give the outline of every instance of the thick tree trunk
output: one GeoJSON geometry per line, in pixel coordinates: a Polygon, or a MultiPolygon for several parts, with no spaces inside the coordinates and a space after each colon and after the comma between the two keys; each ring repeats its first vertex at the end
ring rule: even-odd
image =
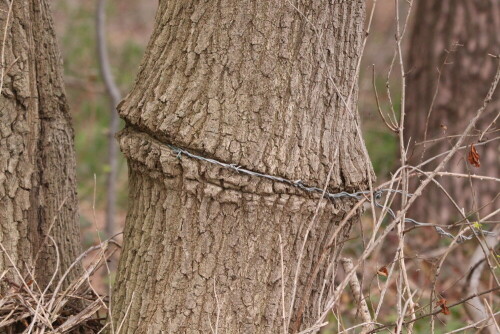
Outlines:
{"type": "MultiPolygon", "coordinates": [[[[344,103],[357,80],[356,69],[363,35],[364,1],[321,1],[292,3],[285,1],[228,1],[211,2],[162,0],[157,14],[156,25],[134,88],[118,109],[128,125],[119,136],[121,148],[128,160],[130,175],[129,209],[124,235],[125,241],[115,286],[113,305],[115,329],[123,322],[122,332],[149,333],[210,333],[212,328],[222,333],[277,333],[283,330],[281,290],[280,234],[283,248],[285,304],[288,311],[302,240],[314,215],[319,196],[265,178],[238,173],[209,162],[177,155],[169,145],[179,147],[202,156],[248,169],[322,187],[331,168],[328,191],[364,189],[372,166],[365,158],[357,130],[358,118],[356,113],[357,89],[352,94],[349,111],[344,103]]],[[[337,259],[340,246],[326,248],[326,244],[339,222],[353,204],[352,200],[324,201],[306,244],[294,310],[304,303],[302,327],[311,324],[333,287],[332,274],[326,275],[326,265],[337,259]],[[306,286],[323,250],[329,252],[328,263],[322,263],[308,294],[306,286]]],[[[347,227],[337,241],[341,242],[350,231],[347,227]]]]}
{"type": "MultiPolygon", "coordinates": [[[[461,0],[418,0],[413,31],[409,44],[407,103],[406,131],[413,143],[443,137],[460,135],[477,109],[481,106],[495,74],[496,60],[487,54],[500,54],[500,4],[498,0],[473,1],[461,0]],[[425,127],[428,122],[427,135],[425,138],[425,127]],[[430,119],[426,120],[431,109],[430,119]]],[[[457,178],[440,178],[439,181],[466,212],[471,212],[491,202],[499,193],[498,184],[474,180],[472,190],[469,180],[457,178]]],[[[418,219],[431,221],[437,223],[445,223],[461,217],[445,195],[436,186],[432,186],[412,209],[409,215],[418,219]]],[[[497,140],[477,148],[480,155],[481,168],[471,167],[467,162],[467,150],[449,162],[447,170],[452,172],[480,174],[498,177],[498,168],[500,161],[500,153],[497,140]]],[[[498,90],[489,108],[490,112],[480,123],[474,136],[467,140],[468,144],[477,143],[480,135],[497,115],[500,106],[498,90]]],[[[430,142],[425,145],[425,155],[424,160],[449,149],[457,137],[449,137],[438,141],[430,142]]],[[[413,152],[411,163],[415,165],[421,162],[424,145],[418,144],[413,152]]],[[[499,208],[500,198],[481,211],[480,217],[499,208]]],[[[483,141],[498,135],[493,133],[482,137],[483,141]]],[[[428,170],[437,164],[430,164],[424,169],[428,170]]],[[[490,130],[498,129],[495,125],[490,130]]]]}
{"type": "MultiPolygon", "coordinates": [[[[80,240],[77,217],[77,205],[75,171],[75,157],[73,145],[73,133],[61,75],[61,59],[58,52],[48,4],[42,0],[12,0],[12,12],[9,12],[9,2],[3,0],[0,5],[2,34],[3,28],[7,27],[3,63],[3,83],[0,100],[0,241],[4,252],[0,252],[0,273],[16,265],[28,281],[32,278],[25,269],[33,270],[39,287],[45,287],[56,269],[60,276],[79,254],[80,240]],[[58,247],[60,262],[57,267],[56,248],[48,236],[54,239],[58,247]]],[[[19,284],[19,279],[11,269],[9,277],[19,284]]],[[[69,275],[70,280],[82,270],[77,268],[69,275]]]]}

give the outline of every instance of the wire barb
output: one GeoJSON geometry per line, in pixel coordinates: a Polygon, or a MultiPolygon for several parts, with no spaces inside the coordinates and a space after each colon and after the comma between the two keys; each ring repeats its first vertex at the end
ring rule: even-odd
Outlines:
{"type": "MultiPolygon", "coordinates": [[[[173,145],[167,145],[175,153],[177,158],[181,159],[182,155],[194,159],[211,163],[234,171],[240,173],[263,178],[278,182],[284,183],[304,191],[323,194],[324,197],[330,199],[337,199],[345,197],[361,200],[372,194],[369,190],[350,193],[345,191],[337,193],[332,193],[315,186],[308,186],[299,179],[295,181],[276,176],[261,173],[246,169],[234,163],[229,164],[213,159],[197,155],[173,145]]],[[[457,242],[459,243],[470,240],[474,237],[474,233],[467,235],[461,234],[456,237],[452,234],[446,231],[441,227],[434,224],[420,222],[410,218],[405,218],[404,221],[418,226],[424,226],[433,227],[439,235],[453,239],[458,238],[457,242]]],[[[384,188],[373,192],[375,206],[386,210],[393,219],[397,218],[395,212],[390,208],[386,207],[379,202],[382,198],[384,194],[390,194],[395,193],[411,198],[415,194],[409,193],[405,193],[401,190],[397,190],[389,188],[384,188]]],[[[495,233],[485,230],[478,229],[473,227],[473,231],[487,235],[495,235],[495,233]]]]}

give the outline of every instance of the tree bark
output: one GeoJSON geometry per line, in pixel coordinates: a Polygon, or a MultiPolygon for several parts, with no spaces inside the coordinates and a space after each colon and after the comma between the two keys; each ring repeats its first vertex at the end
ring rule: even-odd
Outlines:
{"type": "MultiPolygon", "coordinates": [[[[413,29],[409,47],[407,86],[407,114],[405,128],[413,143],[450,136],[460,135],[477,109],[481,106],[495,74],[496,62],[489,54],[500,55],[500,2],[496,0],[475,1],[455,0],[434,1],[430,0],[418,0],[417,4],[413,29]]],[[[499,193],[497,183],[472,180],[473,189],[469,180],[457,178],[443,178],[438,180],[466,212],[472,212],[487,204],[492,203],[480,212],[481,217],[499,207],[500,199],[493,200],[499,193]]],[[[420,220],[430,220],[435,223],[445,223],[462,218],[446,196],[434,184],[411,209],[409,215],[420,220]]],[[[451,172],[479,174],[497,177],[500,158],[498,142],[494,141],[483,146],[476,147],[480,155],[481,168],[476,168],[467,163],[468,150],[464,151],[449,162],[447,170],[451,172]]],[[[467,139],[466,144],[477,144],[481,134],[497,115],[500,106],[498,90],[486,116],[480,123],[473,137],[467,139]]],[[[424,160],[449,149],[456,137],[448,137],[436,142],[426,143],[424,160]]],[[[414,147],[410,163],[416,165],[422,161],[424,145],[420,144],[414,147]]],[[[496,137],[495,132],[484,136],[482,141],[496,137]]],[[[437,164],[430,164],[425,167],[427,171],[437,164]]],[[[491,130],[498,129],[494,124],[491,130]]]]}
{"type": "MultiPolygon", "coordinates": [[[[78,226],[75,167],[75,156],[73,144],[73,132],[61,74],[61,58],[58,51],[48,4],[42,0],[12,0],[12,11],[8,10],[10,2],[4,1],[0,4],[2,29],[7,29],[2,61],[3,84],[0,96],[0,242],[3,250],[0,254],[0,273],[9,268],[9,277],[15,282],[21,282],[11,267],[16,266],[27,281],[33,279],[26,269],[34,273],[37,284],[43,289],[57,269],[59,278],[80,253],[80,238],[78,226]],[[57,266],[56,248],[48,236],[52,237],[57,245],[60,261],[57,266]]],[[[69,274],[68,281],[80,274],[79,266],[69,274]]]]}
{"type": "MultiPolygon", "coordinates": [[[[127,126],[119,135],[120,146],[128,161],[130,178],[129,207],[124,235],[124,244],[113,295],[114,326],[124,332],[145,333],[208,333],[277,333],[283,331],[282,313],[280,235],[283,248],[285,307],[288,313],[296,268],[303,239],[314,215],[320,196],[271,180],[239,173],[209,162],[176,155],[168,145],[180,147],[198,155],[263,173],[322,187],[326,185],[330,192],[365,190],[371,166],[363,154],[364,144],[358,135],[356,68],[360,55],[364,21],[364,1],[304,1],[294,5],[286,1],[170,1],[162,0],[157,13],[155,29],[144,57],[135,86],[118,108],[127,126]],[[348,98],[352,85],[354,94],[348,98]]],[[[332,273],[326,274],[327,265],[338,258],[342,240],[348,235],[350,226],[346,227],[334,247],[326,247],[327,241],[344,215],[354,204],[353,199],[323,200],[305,247],[294,306],[294,314],[302,303],[306,306],[301,318],[291,315],[304,327],[312,323],[333,287],[332,273]],[[329,253],[327,263],[317,263],[323,250],[329,253]],[[316,265],[320,265],[319,274],[307,284],[316,265]]]]}

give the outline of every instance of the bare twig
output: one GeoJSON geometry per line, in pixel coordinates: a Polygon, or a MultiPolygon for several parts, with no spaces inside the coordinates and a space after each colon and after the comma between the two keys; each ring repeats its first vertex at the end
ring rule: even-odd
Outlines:
{"type": "MultiPolygon", "coordinates": [[[[323,199],[327,189],[333,169],[334,165],[332,164],[324,184],[323,193],[316,206],[315,212],[309,224],[305,233],[301,248],[299,255],[294,277],[293,285],[287,323],[287,331],[289,328],[291,319],[294,305],[295,301],[295,297],[298,285],[298,279],[300,274],[301,266],[301,261],[303,257],[306,244],[310,232],[314,226],[317,217],[321,208],[321,204],[325,202],[323,199]]],[[[298,306],[297,311],[297,318],[296,322],[294,326],[297,331],[299,327],[301,319],[301,315],[310,290],[310,286],[312,283],[309,279],[309,281],[305,286],[303,293],[302,303],[298,306]]],[[[334,159],[338,153],[338,147],[334,154],[334,159]]]]}
{"type": "Polygon", "coordinates": [[[376,66],[372,65],[372,83],[376,101],[377,109],[378,112],[385,125],[393,132],[397,133],[398,131],[397,125],[395,125],[392,119],[388,116],[388,122],[386,119],[381,108],[376,85],[375,76],[375,67],[376,66]]]}
{"type": "Polygon", "coordinates": [[[11,0],[9,4],[9,7],[7,13],[3,36],[2,47],[0,57],[0,96],[2,93],[4,80],[5,70],[6,65],[5,64],[5,50],[6,42],[8,31],[10,21],[10,17],[12,12],[13,0],[11,0]]]}
{"type": "MultiPolygon", "coordinates": [[[[452,334],[462,332],[468,329],[476,327],[485,321],[491,318],[489,316],[487,317],[469,325],[462,327],[458,329],[447,332],[444,334],[452,334]]],[[[496,312],[497,313],[492,314],[493,317],[500,315],[500,311],[496,312]]]]}
{"type": "MultiPolygon", "coordinates": [[[[372,318],[368,306],[364,297],[362,293],[359,281],[356,275],[352,275],[350,282],[350,286],[355,300],[358,305],[360,315],[365,324],[363,331],[360,333],[366,333],[373,329],[372,318]]],[[[353,266],[352,260],[348,258],[341,258],[340,261],[343,266],[345,271],[348,272],[352,270],[353,266]]]]}
{"type": "MultiPolygon", "coordinates": [[[[97,313],[104,303],[103,297],[89,293],[88,286],[84,283],[88,281],[88,277],[94,273],[111,254],[107,255],[100,253],[99,257],[90,264],[90,269],[70,283],[67,289],[59,293],[59,289],[66,278],[68,272],[87,255],[96,250],[108,247],[108,243],[115,243],[107,240],[99,245],[92,247],[80,255],[60,278],[56,288],[52,293],[47,289],[42,292],[35,288],[36,282],[32,281],[26,282],[15,265],[13,267],[16,275],[21,281],[23,285],[17,285],[6,278],[6,272],[0,276],[1,280],[12,286],[0,299],[0,329],[23,321],[27,327],[24,333],[60,333],[67,332],[79,326],[92,323],[97,332],[102,326],[96,318],[97,313]],[[84,308],[75,311],[73,303],[81,300],[90,301],[84,308]],[[27,319],[31,320],[28,326],[27,319]]],[[[53,238],[49,236],[56,249],[56,255],[60,254],[53,238]]],[[[59,269],[59,260],[52,278],[54,279],[59,269]]]]}
{"type": "MultiPolygon", "coordinates": [[[[488,249],[493,249],[499,241],[498,236],[486,236],[485,240],[478,240],[479,243],[484,243],[484,245],[478,245],[470,259],[468,268],[472,268],[464,285],[464,291],[466,295],[477,294],[481,276],[486,263],[485,259],[488,254],[485,255],[484,248],[488,249]]],[[[484,305],[479,298],[474,298],[465,304],[465,308],[471,319],[475,322],[488,317],[488,313],[484,305]]],[[[493,327],[486,329],[489,333],[496,333],[493,327]]],[[[487,323],[487,325],[493,325],[491,318],[487,323]]],[[[498,227],[495,230],[500,231],[498,227]]]]}
{"type": "MultiPolygon", "coordinates": [[[[454,307],[465,303],[474,298],[479,297],[483,295],[489,294],[496,291],[500,290],[500,287],[494,287],[496,288],[489,289],[480,293],[474,294],[463,299],[453,304],[447,306],[449,309],[454,307]]],[[[411,323],[413,323],[419,320],[430,317],[430,316],[434,316],[442,312],[442,308],[438,307],[440,308],[438,308],[432,312],[425,314],[410,320],[403,323],[403,325],[407,325],[411,323]]],[[[390,324],[378,327],[372,330],[369,334],[374,333],[376,333],[384,329],[392,327],[396,325],[394,322],[390,324]]]]}
{"type": "Polygon", "coordinates": [[[281,281],[282,293],[282,308],[283,328],[283,334],[287,334],[288,331],[287,324],[286,308],[285,303],[285,280],[284,271],[283,250],[283,244],[281,234],[279,234],[280,257],[281,269],[281,275],[282,283],[281,281]]]}

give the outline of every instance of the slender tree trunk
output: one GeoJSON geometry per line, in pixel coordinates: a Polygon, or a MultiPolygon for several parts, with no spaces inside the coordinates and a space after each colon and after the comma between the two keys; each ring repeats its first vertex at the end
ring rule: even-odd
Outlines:
{"type": "Polygon", "coordinates": [[[106,0],[98,0],[96,10],[96,24],[97,46],[100,70],[101,74],[110,102],[110,116],[108,140],[108,170],[106,180],[106,221],[105,230],[108,238],[112,237],[116,231],[115,223],[116,205],[116,182],[118,166],[118,149],[115,136],[119,128],[119,117],[116,108],[121,99],[121,94],[113,76],[109,59],[106,38],[106,0]]]}
{"type": "MultiPolygon", "coordinates": [[[[477,109],[481,106],[495,73],[496,61],[487,54],[499,55],[500,48],[500,2],[496,0],[475,1],[461,0],[418,0],[416,9],[414,25],[409,47],[407,102],[408,108],[406,130],[413,143],[421,143],[414,147],[411,163],[415,165],[424,160],[448,149],[455,140],[452,136],[460,135],[477,109]],[[441,140],[420,144],[425,140],[448,137],[441,140]]],[[[492,203],[480,212],[481,217],[499,207],[500,199],[493,200],[499,193],[498,183],[472,180],[472,189],[470,180],[457,178],[440,178],[439,181],[466,212],[474,211],[487,204],[492,203]]],[[[462,218],[445,195],[434,185],[414,206],[408,215],[423,220],[430,220],[435,223],[444,223],[462,218]]],[[[452,172],[480,174],[498,177],[498,168],[500,161],[499,141],[494,141],[483,146],[476,147],[480,155],[481,168],[473,167],[467,163],[467,150],[449,162],[447,170],[452,172]]],[[[498,90],[490,106],[488,114],[480,123],[474,136],[466,140],[469,145],[498,136],[496,132],[487,134],[480,138],[481,134],[497,115],[500,106],[498,90]]],[[[435,164],[425,166],[426,171],[432,168],[435,164]]],[[[490,131],[498,129],[494,124],[490,131]]]]}
{"type": "Polygon", "coordinates": [[[337,261],[342,241],[350,232],[347,227],[333,246],[326,244],[341,219],[354,203],[350,199],[322,200],[318,216],[314,219],[319,196],[275,181],[236,172],[209,162],[178,155],[168,145],[173,145],[202,156],[255,171],[321,187],[328,181],[328,191],[365,189],[371,166],[365,157],[358,132],[356,70],[363,35],[364,1],[228,1],[210,2],[161,0],[156,18],[156,26],[145,55],[135,86],[118,109],[127,124],[119,137],[121,148],[128,160],[130,177],[129,208],[124,236],[125,240],[113,297],[114,327],[130,333],[210,333],[212,329],[221,333],[278,333],[283,331],[282,283],[288,318],[295,273],[304,236],[310,223],[315,221],[305,246],[293,310],[305,305],[301,320],[292,314],[291,323],[302,322],[302,328],[313,322],[333,286],[332,273],[326,274],[327,264],[337,261]],[[317,263],[323,251],[330,255],[326,263],[317,263]],[[320,268],[311,285],[307,284],[316,265],[320,268]],[[283,282],[281,270],[280,235],[283,248],[283,282]],[[349,101],[349,110],[342,100],[349,101]],[[352,85],[354,94],[348,98],[352,85]]]}
{"type": "MultiPolygon", "coordinates": [[[[46,286],[54,272],[58,270],[60,276],[80,253],[80,239],[78,226],[75,169],[75,157],[73,145],[73,132],[61,74],[61,59],[58,51],[48,4],[42,0],[2,1],[0,5],[2,34],[5,38],[2,57],[2,88],[0,96],[0,226],[0,272],[10,268],[9,277],[16,282],[21,282],[12,267],[17,267],[27,280],[33,279],[26,269],[33,272],[38,285],[42,288],[46,286]],[[50,238],[51,236],[57,245],[60,262],[57,266],[56,248],[50,238]]],[[[77,268],[68,276],[69,281],[79,273],[81,268],[77,268]]]]}

